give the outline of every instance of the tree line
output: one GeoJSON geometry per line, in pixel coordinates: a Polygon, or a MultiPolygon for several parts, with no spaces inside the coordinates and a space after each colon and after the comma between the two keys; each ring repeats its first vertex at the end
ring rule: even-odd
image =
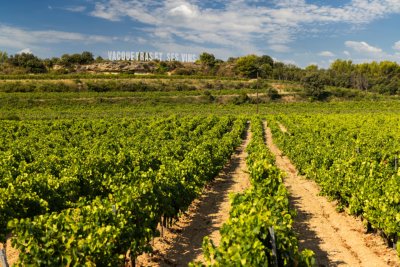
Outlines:
{"type": "Polygon", "coordinates": [[[35,74],[52,72],[54,66],[59,65],[65,67],[70,67],[74,65],[82,65],[94,63],[96,61],[102,61],[103,59],[99,56],[95,61],[93,54],[87,51],[81,53],[69,54],[65,54],[58,58],[57,57],[42,59],[38,57],[31,53],[20,53],[13,55],[9,55],[5,52],[0,51],[0,73],[5,74],[20,74],[31,73],[35,74]]]}
{"type": "MultiPolygon", "coordinates": [[[[225,61],[216,58],[213,54],[204,52],[199,56],[199,60],[195,63],[167,62],[155,60],[150,62],[140,62],[149,73],[157,74],[194,75],[201,75],[227,77],[259,78],[302,82],[310,95],[319,99],[323,94],[324,86],[331,86],[356,89],[393,95],[400,94],[400,65],[395,62],[386,61],[356,64],[349,60],[336,60],[326,69],[321,69],[315,65],[310,65],[304,69],[292,64],[287,64],[273,60],[269,55],[248,55],[234,58],[232,57],[225,61]]],[[[96,63],[108,62],[100,57],[94,58],[93,53],[85,51],[80,54],[65,54],[60,57],[41,59],[32,54],[26,53],[17,54],[9,56],[6,52],[0,52],[0,74],[49,73],[70,73],[75,71],[74,66],[96,63]],[[58,64],[58,69],[54,68],[58,64]]]]}

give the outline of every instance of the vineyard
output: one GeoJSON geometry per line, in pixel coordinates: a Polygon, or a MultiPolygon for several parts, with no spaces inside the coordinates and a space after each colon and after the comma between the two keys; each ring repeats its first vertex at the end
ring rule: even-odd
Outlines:
{"type": "Polygon", "coordinates": [[[362,218],[368,231],[377,231],[385,237],[389,246],[397,247],[400,254],[400,242],[398,242],[398,236],[400,232],[400,211],[399,202],[400,176],[398,159],[400,155],[400,149],[398,141],[399,119],[398,115],[376,114],[369,116],[352,114],[348,115],[278,116],[274,118],[273,131],[277,138],[278,143],[297,166],[299,172],[316,181],[321,187],[321,193],[336,201],[338,210],[345,210],[349,213],[362,218]],[[278,125],[284,125],[287,131],[283,133],[278,125]]]}
{"type": "MultiPolygon", "coordinates": [[[[230,200],[220,200],[230,203],[226,221],[217,229],[219,236],[217,240],[204,231],[200,262],[193,256],[189,266],[303,266],[328,265],[333,262],[332,251],[306,238],[298,224],[303,212],[316,213],[312,210],[303,210],[296,198],[306,197],[306,193],[296,194],[291,186],[313,181],[337,211],[329,214],[330,221],[336,220],[336,216],[348,216],[344,228],[351,225],[352,220],[362,220],[364,232],[383,239],[387,244],[350,248],[353,254],[365,249],[377,264],[396,266],[398,260],[393,251],[400,251],[399,164],[400,150],[397,138],[400,125],[399,115],[393,115],[400,107],[396,101],[379,102],[295,103],[272,103],[256,105],[261,113],[255,117],[256,107],[252,102],[237,104],[170,102],[176,97],[198,96],[198,92],[135,92],[146,101],[138,103],[128,100],[130,92],[118,92],[8,93],[0,94],[4,102],[0,124],[0,244],[11,243],[18,256],[10,262],[16,266],[179,266],[167,261],[155,244],[155,240],[165,246],[166,234],[191,212],[201,212],[191,207],[196,200],[202,203],[204,193],[215,188],[214,180],[225,174],[224,184],[233,179],[232,174],[224,173],[246,135],[250,136],[242,171],[248,174],[248,188],[232,192],[230,200]],[[285,154],[294,165],[287,168],[279,162],[285,154]],[[143,262],[136,259],[145,254],[154,261],[143,262]],[[376,256],[373,251],[387,251],[386,255],[376,256]],[[167,97],[165,103],[154,101],[158,97],[167,97]],[[275,143],[282,151],[277,153],[270,144],[275,143]],[[119,98],[112,102],[108,97],[119,98]]],[[[314,238],[321,238],[325,242],[337,242],[316,232],[314,238]]],[[[349,260],[342,258],[344,262],[362,266],[363,260],[349,260]]],[[[180,233],[186,229],[175,230],[174,242],[179,243],[180,233]]],[[[190,237],[186,240],[187,250],[191,250],[190,237]]],[[[230,94],[231,90],[221,90],[219,95],[230,94]]],[[[349,246],[351,240],[345,240],[343,247],[349,246]]],[[[169,254],[180,256],[176,251],[169,254]]],[[[327,207],[322,212],[326,217],[327,207]]]]}
{"type": "Polygon", "coordinates": [[[131,0],[3,1],[0,6],[0,267],[400,267],[400,0],[351,0],[329,1],[307,0],[236,0],[232,1],[168,0],[131,0]]]}
{"type": "MultiPolygon", "coordinates": [[[[186,209],[208,181],[212,179],[224,165],[243,135],[246,119],[233,117],[198,116],[190,118],[169,117],[165,119],[69,121],[2,122],[2,150],[1,211],[1,231],[3,243],[8,232],[14,234],[13,246],[20,251],[18,265],[69,266],[85,265],[102,266],[118,266],[124,263],[127,252],[134,259],[140,254],[151,250],[150,241],[160,233],[157,226],[168,227],[186,209]]],[[[231,235],[233,231],[243,238],[250,223],[259,230],[248,240],[250,251],[241,251],[242,246],[238,245],[239,263],[246,254],[248,263],[255,264],[277,261],[286,265],[298,261],[310,264],[312,253],[304,256],[298,252],[297,240],[291,226],[293,213],[288,206],[287,192],[282,184],[281,172],[273,165],[273,158],[264,144],[261,119],[253,122],[253,138],[248,148],[249,153],[248,164],[254,188],[242,195],[237,195],[233,201],[230,221],[222,229],[222,245],[216,253],[222,264],[233,259],[227,249],[233,244],[240,244],[245,241],[231,235]],[[275,228],[276,241],[275,258],[269,244],[272,237],[269,230],[275,228]],[[253,242],[257,242],[259,234],[263,236],[257,250],[253,250],[253,242]],[[246,217],[237,225],[235,217],[246,217]],[[258,209],[252,210],[253,201],[258,209]],[[250,209],[253,217],[247,216],[250,209]],[[271,212],[270,218],[265,216],[271,212]]],[[[204,247],[206,251],[215,251],[211,244],[204,247]]]]}
{"type": "Polygon", "coordinates": [[[18,237],[13,245],[20,250],[20,264],[40,264],[48,266],[89,264],[98,265],[107,262],[107,266],[114,266],[122,263],[128,249],[133,257],[149,249],[149,242],[156,233],[157,224],[167,225],[187,207],[207,181],[211,179],[225,163],[239,141],[244,128],[244,119],[212,117],[177,118],[123,121],[76,121],[21,123],[3,123],[2,144],[5,148],[2,157],[1,212],[2,238],[10,231],[18,237]],[[38,136],[47,136],[39,140],[38,136]]]}
{"type": "Polygon", "coordinates": [[[207,260],[206,266],[226,266],[230,265],[241,266],[312,266],[314,262],[312,251],[306,250],[300,253],[296,235],[292,228],[294,213],[289,206],[288,192],[282,182],[283,174],[274,164],[275,160],[265,145],[263,125],[260,119],[253,119],[252,124],[253,138],[247,148],[249,155],[247,159],[247,164],[251,179],[252,187],[244,193],[235,195],[232,201],[232,208],[230,214],[230,218],[221,229],[221,243],[219,247],[215,247],[206,237],[203,246],[207,260]]]}

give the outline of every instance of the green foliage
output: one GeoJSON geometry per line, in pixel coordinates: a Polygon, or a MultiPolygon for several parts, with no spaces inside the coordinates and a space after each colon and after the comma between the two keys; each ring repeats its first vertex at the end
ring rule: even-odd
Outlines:
{"type": "Polygon", "coordinates": [[[81,61],[78,63],[83,64],[90,64],[94,62],[95,61],[92,53],[87,51],[83,51],[85,52],[82,52],[81,57],[81,61]]]}
{"type": "Polygon", "coordinates": [[[204,52],[199,56],[199,60],[202,64],[211,68],[215,66],[216,62],[216,59],[214,55],[206,52],[204,52]]]}
{"type": "Polygon", "coordinates": [[[67,83],[59,81],[49,82],[48,81],[44,82],[30,82],[32,83],[18,81],[16,82],[8,82],[0,83],[0,92],[12,93],[13,92],[24,92],[22,93],[31,92],[73,92],[78,91],[78,86],[73,83],[67,83]]]}
{"type": "Polygon", "coordinates": [[[382,81],[382,83],[380,83],[374,86],[374,90],[381,94],[398,95],[400,92],[400,75],[399,77],[395,77],[387,81],[382,81]]]}
{"type": "Polygon", "coordinates": [[[288,129],[288,133],[282,133],[276,123],[272,124],[274,136],[277,143],[295,164],[300,173],[317,182],[320,186],[323,194],[336,201],[340,210],[346,210],[350,213],[362,217],[367,223],[367,229],[373,229],[382,231],[389,244],[395,244],[400,236],[400,199],[399,195],[400,187],[400,172],[395,167],[395,159],[399,157],[400,145],[397,139],[399,116],[392,114],[365,114],[324,114],[280,116],[276,119],[288,129]]]}
{"type": "MultiPolygon", "coordinates": [[[[163,79],[174,80],[182,80],[190,78],[192,81],[193,79],[200,80],[216,80],[239,81],[244,81],[248,80],[244,78],[230,77],[220,77],[200,75],[185,76],[183,75],[167,75],[163,74],[141,75],[136,75],[128,73],[109,74],[99,73],[75,73],[65,74],[57,73],[51,72],[53,73],[48,73],[32,75],[26,74],[4,75],[0,75],[0,80],[48,80],[71,79],[85,79],[108,80],[128,79],[145,80],[163,79]]],[[[174,62],[165,62],[167,67],[171,65],[175,66],[174,62]]]]}
{"type": "Polygon", "coordinates": [[[156,66],[155,72],[159,74],[164,74],[171,70],[170,69],[167,63],[168,62],[162,61],[161,61],[157,63],[157,68],[156,66]]]}
{"type": "Polygon", "coordinates": [[[84,75],[82,80],[79,78],[83,76],[71,76],[70,78],[77,77],[73,80],[63,81],[52,80],[54,81],[43,80],[23,81],[0,81],[0,92],[6,92],[8,93],[15,92],[81,92],[85,91],[92,92],[153,92],[157,91],[161,92],[174,91],[191,91],[207,89],[220,89],[236,87],[239,89],[245,89],[253,87],[253,83],[247,82],[211,79],[203,81],[195,79],[176,79],[172,78],[164,79],[120,79],[85,79],[84,75]]]}
{"type": "Polygon", "coordinates": [[[317,72],[318,70],[318,66],[316,65],[312,65],[314,64],[307,66],[305,69],[305,71],[310,72],[317,72]]]}
{"type": "Polygon", "coordinates": [[[4,178],[0,182],[0,227],[2,235],[12,232],[17,238],[13,239],[13,244],[20,252],[18,266],[84,266],[123,266],[125,254],[129,249],[134,257],[150,249],[149,240],[158,235],[157,224],[168,226],[182,211],[186,210],[194,198],[200,194],[204,185],[215,177],[240,142],[244,127],[244,119],[195,116],[191,117],[138,120],[85,120],[22,122],[1,121],[4,130],[1,134],[3,140],[17,139],[7,145],[1,153],[8,156],[2,165],[1,173],[4,178]]]}
{"type": "Polygon", "coordinates": [[[256,78],[258,74],[258,76],[263,78],[267,78],[271,76],[273,71],[274,61],[270,56],[264,55],[259,57],[255,55],[249,55],[242,57],[238,58],[235,62],[235,68],[238,74],[243,77],[252,78],[256,78]]]}
{"type": "Polygon", "coordinates": [[[400,66],[395,62],[386,61],[357,64],[353,64],[352,61],[337,60],[332,63],[330,69],[328,70],[329,78],[329,84],[332,85],[349,88],[351,87],[367,91],[373,91],[385,94],[398,94],[398,88],[396,84],[391,81],[400,79],[400,66]]]}
{"type": "Polygon", "coordinates": [[[259,56],[258,63],[261,66],[266,65],[270,65],[268,66],[273,67],[274,63],[274,61],[271,57],[267,55],[264,55],[260,57],[259,56]]]}
{"type": "Polygon", "coordinates": [[[272,76],[273,71],[273,67],[269,64],[262,64],[261,66],[260,64],[259,71],[259,77],[266,78],[268,78],[272,76]]]}
{"type": "Polygon", "coordinates": [[[0,64],[2,64],[6,62],[7,62],[8,58],[8,56],[7,52],[0,51],[0,64]]]}
{"type": "Polygon", "coordinates": [[[207,90],[203,92],[204,97],[209,101],[207,102],[212,102],[216,99],[215,98],[209,90],[207,90]]]}
{"type": "Polygon", "coordinates": [[[314,99],[318,100],[322,100],[325,94],[324,87],[324,83],[320,76],[321,75],[317,72],[312,72],[308,74],[302,79],[302,83],[304,87],[306,96],[308,96],[314,99]]]}
{"type": "Polygon", "coordinates": [[[246,104],[244,103],[249,103],[251,99],[250,98],[246,92],[242,92],[238,95],[240,96],[235,96],[232,101],[233,104],[237,105],[246,104]]]}
{"type": "Polygon", "coordinates": [[[272,100],[276,100],[281,98],[281,96],[278,91],[274,88],[271,87],[267,89],[267,96],[272,100]]]}
{"type": "MultiPolygon", "coordinates": [[[[274,164],[275,160],[272,154],[268,151],[264,142],[264,134],[261,119],[252,119],[252,127],[253,137],[247,149],[248,153],[247,164],[251,179],[252,187],[242,194],[238,194],[233,197],[229,220],[220,229],[221,237],[220,245],[216,247],[208,238],[204,238],[203,248],[206,261],[205,266],[274,266],[276,260],[279,266],[314,266],[313,251],[306,250],[299,253],[296,236],[292,229],[293,219],[293,213],[289,207],[288,193],[282,182],[282,172],[274,164]],[[274,256],[271,231],[273,227],[276,241],[276,257],[274,256]]],[[[198,263],[192,265],[203,266],[198,263]]]]}
{"type": "Polygon", "coordinates": [[[101,63],[105,61],[101,56],[97,56],[95,60],[96,63],[101,63]]]}
{"type": "MultiPolygon", "coordinates": [[[[311,65],[303,69],[291,64],[276,62],[268,55],[248,55],[236,58],[230,58],[225,62],[215,58],[214,54],[203,52],[196,64],[183,64],[177,61],[165,62],[155,61],[144,63],[142,67],[151,73],[158,75],[171,74],[197,77],[206,76],[216,79],[221,77],[230,78],[244,78],[253,79],[257,77],[280,80],[301,82],[309,73],[317,73],[325,85],[346,88],[353,88],[366,91],[377,92],[381,94],[399,95],[398,82],[400,78],[400,64],[388,61],[355,64],[350,60],[335,60],[328,69],[321,69],[316,65],[311,65]],[[202,67],[197,63],[201,63],[202,67]]],[[[76,74],[78,65],[90,64],[94,62],[105,62],[101,57],[94,58],[92,53],[86,51],[80,54],[64,54],[60,58],[40,59],[30,54],[15,55],[10,57],[4,52],[0,52],[0,73],[5,74],[37,73],[52,72],[47,78],[56,79],[63,79],[65,74],[72,73],[76,75],[90,77],[96,76],[92,74],[76,74]],[[62,65],[61,69],[53,70],[54,65],[62,65]]],[[[327,94],[314,93],[314,88],[309,95],[314,99],[326,98],[327,94]]],[[[27,78],[22,76],[8,76],[0,76],[0,79],[10,79],[27,78]]],[[[30,75],[28,79],[44,79],[44,75],[40,77],[30,75]]],[[[101,76],[110,78],[110,75],[97,75],[98,78],[105,79],[101,76]]]]}
{"type": "Polygon", "coordinates": [[[191,69],[186,67],[183,67],[175,69],[174,74],[177,75],[185,75],[187,76],[195,74],[195,70],[193,69],[191,69]]]}
{"type": "Polygon", "coordinates": [[[95,61],[92,53],[90,52],[85,51],[80,54],[66,54],[62,55],[58,63],[66,67],[69,67],[75,64],[82,64],[80,65],[90,64],[94,62],[95,61]]]}
{"type": "Polygon", "coordinates": [[[43,62],[38,58],[32,54],[30,53],[23,53],[19,54],[13,55],[8,58],[8,63],[12,65],[12,66],[24,68],[28,73],[43,73],[47,72],[46,68],[43,62]]]}
{"type": "Polygon", "coordinates": [[[236,64],[235,66],[237,73],[241,76],[248,78],[256,78],[259,71],[259,64],[258,66],[259,58],[255,55],[247,55],[249,56],[240,57],[240,58],[236,60],[236,64]]]}

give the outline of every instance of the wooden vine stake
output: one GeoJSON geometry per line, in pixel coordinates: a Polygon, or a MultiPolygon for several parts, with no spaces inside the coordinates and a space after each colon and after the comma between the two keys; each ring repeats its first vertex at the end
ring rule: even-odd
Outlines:
{"type": "Polygon", "coordinates": [[[272,249],[274,260],[274,266],[277,267],[278,267],[278,263],[277,252],[276,244],[275,233],[273,227],[269,227],[269,232],[271,237],[272,249]]]}
{"type": "Polygon", "coordinates": [[[164,236],[163,220],[163,214],[160,219],[161,233],[161,238],[165,237],[164,236]]]}

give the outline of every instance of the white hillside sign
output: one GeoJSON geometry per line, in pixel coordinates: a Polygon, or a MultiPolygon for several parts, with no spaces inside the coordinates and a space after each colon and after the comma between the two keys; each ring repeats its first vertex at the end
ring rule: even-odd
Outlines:
{"type": "Polygon", "coordinates": [[[177,61],[185,63],[186,62],[195,62],[198,58],[197,54],[185,53],[174,53],[152,52],[145,52],[123,51],[108,51],[108,59],[111,61],[141,61],[143,62],[155,60],[164,61],[177,61]]]}

